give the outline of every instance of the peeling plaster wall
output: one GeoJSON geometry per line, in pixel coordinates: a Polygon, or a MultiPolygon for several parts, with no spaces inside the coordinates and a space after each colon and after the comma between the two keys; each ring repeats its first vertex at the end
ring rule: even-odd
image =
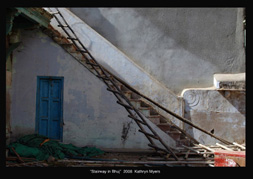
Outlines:
{"type": "MultiPolygon", "coordinates": [[[[214,135],[218,136],[231,142],[243,143],[246,142],[245,134],[246,120],[245,115],[246,111],[245,95],[245,91],[235,90],[225,90],[203,89],[187,89],[183,91],[183,95],[185,102],[185,117],[198,126],[210,132],[212,131],[214,135]]],[[[190,134],[196,139],[203,144],[214,144],[217,142],[221,143],[221,142],[200,131],[185,124],[185,130],[190,134]]]]}
{"type": "MultiPolygon", "coordinates": [[[[105,67],[112,73],[116,76],[120,78],[144,95],[157,102],[166,108],[180,115],[183,115],[183,103],[181,98],[176,95],[162,84],[141,68],[131,59],[123,53],[116,47],[103,37],[95,31],[89,26],[79,18],[71,12],[65,8],[59,8],[68,23],[75,32],[80,40],[89,51],[99,63],[105,67]]],[[[54,28],[61,32],[64,31],[58,26],[58,22],[54,19],[52,19],[51,24],[54,28]]],[[[165,113],[164,115],[171,119],[171,120],[175,121],[174,117],[165,113]]],[[[177,125],[181,126],[181,123],[177,121],[177,125]]]]}
{"type": "MultiPolygon", "coordinates": [[[[143,134],[139,133],[137,125],[127,117],[128,113],[124,108],[116,103],[116,97],[111,93],[106,90],[106,85],[93,75],[85,68],[76,61],[57,44],[39,30],[21,31],[21,39],[22,43],[14,53],[13,73],[11,93],[11,124],[12,130],[11,139],[12,141],[26,134],[31,134],[35,132],[36,95],[37,81],[37,76],[55,76],[64,77],[63,116],[64,123],[63,130],[63,143],[71,143],[78,146],[94,145],[99,147],[108,148],[147,148],[148,141],[143,134]]],[[[174,147],[175,143],[168,136],[167,143],[174,147]]],[[[164,134],[160,131],[162,136],[164,134]]]]}
{"type": "Polygon", "coordinates": [[[70,8],[68,9],[80,18],[129,57],[132,60],[149,74],[163,84],[174,93],[179,95],[183,89],[188,88],[208,87],[212,85],[213,73],[238,73],[245,72],[245,53],[243,45],[243,8],[70,8]]]}

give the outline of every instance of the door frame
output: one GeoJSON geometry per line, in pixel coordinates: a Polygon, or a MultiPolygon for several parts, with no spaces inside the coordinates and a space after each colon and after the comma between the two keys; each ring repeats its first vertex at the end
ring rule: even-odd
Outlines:
{"type": "Polygon", "coordinates": [[[50,79],[55,80],[53,79],[61,80],[62,87],[61,90],[61,101],[60,106],[61,104],[60,111],[61,109],[60,113],[61,117],[60,115],[60,139],[59,139],[62,143],[63,139],[63,123],[64,125],[63,118],[63,99],[64,81],[64,77],[50,76],[37,76],[37,80],[36,101],[36,111],[35,128],[35,133],[38,134],[39,134],[39,112],[40,96],[39,98],[40,92],[40,80],[43,79],[50,79]]]}

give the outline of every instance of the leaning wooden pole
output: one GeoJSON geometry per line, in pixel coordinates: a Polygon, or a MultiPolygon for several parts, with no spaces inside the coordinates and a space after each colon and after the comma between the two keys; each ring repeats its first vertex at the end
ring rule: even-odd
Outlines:
{"type": "Polygon", "coordinates": [[[228,145],[234,144],[233,143],[219,137],[203,129],[198,126],[197,126],[187,119],[165,108],[156,102],[152,100],[144,95],[140,93],[128,84],[122,80],[111,73],[107,70],[108,73],[110,74],[121,83],[130,90],[144,98],[149,101],[163,110],[176,118],[181,121],[201,131],[222,142],[228,145]]]}

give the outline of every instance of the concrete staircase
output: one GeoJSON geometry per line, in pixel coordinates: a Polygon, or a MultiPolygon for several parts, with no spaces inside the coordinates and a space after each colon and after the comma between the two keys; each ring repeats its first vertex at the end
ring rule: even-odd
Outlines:
{"type": "MultiPolygon", "coordinates": [[[[194,143],[198,142],[197,141],[191,138],[189,138],[190,136],[186,134],[183,130],[172,122],[172,121],[165,117],[156,110],[149,104],[144,101],[141,96],[130,90],[124,85],[118,82],[119,81],[114,81],[118,86],[124,94],[130,101],[135,108],[136,108],[148,119],[165,133],[170,136],[173,140],[175,140],[177,148],[178,147],[182,145],[189,146],[190,146],[194,143]]],[[[102,71],[98,68],[96,69],[102,76],[102,71]]],[[[111,79],[114,79],[114,76],[110,76],[111,79]]]]}
{"type": "MultiPolygon", "coordinates": [[[[118,75],[116,75],[111,72],[110,73],[109,78],[114,81],[114,82],[124,94],[130,101],[132,105],[154,124],[166,134],[176,142],[176,146],[186,145],[187,146],[191,146],[191,144],[196,143],[196,140],[191,137],[191,136],[187,134],[178,126],[169,119],[156,110],[154,105],[152,106],[146,102],[142,97],[130,90],[125,85],[118,81],[114,77],[118,75]]],[[[82,63],[86,62],[85,61],[80,52],[80,50],[77,50],[73,43],[69,43],[65,38],[61,37],[61,35],[50,35],[48,36],[52,36],[55,41],[59,44],[82,63]]],[[[172,95],[166,96],[166,95],[162,98],[170,101],[171,105],[165,105],[170,106],[178,109],[181,103],[176,96],[172,95]],[[179,103],[179,105],[177,104],[174,103],[179,103]]],[[[93,65],[93,74],[95,69],[95,71],[101,75],[95,74],[98,78],[103,78],[104,75],[100,68],[93,65]]],[[[160,91],[165,92],[163,94],[168,94],[169,91],[166,90],[164,91],[162,87],[158,85],[151,85],[157,87],[161,87],[160,91]]],[[[137,89],[140,93],[146,95],[144,90],[137,89]]],[[[144,84],[146,83],[142,81],[142,89],[147,89],[144,84]]],[[[145,73],[140,73],[140,75],[145,75],[145,73]]],[[[99,54],[108,54],[102,52],[99,54]]],[[[57,24],[55,27],[59,27],[57,24]]],[[[114,49],[113,47],[108,49],[114,49]]],[[[126,83],[130,83],[127,80],[126,83]]],[[[114,89],[113,85],[111,89],[114,89]]],[[[65,16],[68,17],[73,17],[71,16],[65,16]]],[[[103,40],[101,37],[100,41],[103,40]]],[[[95,38],[99,36],[94,36],[95,38]]],[[[137,77],[133,79],[138,79],[137,77]]],[[[151,94],[156,94],[155,92],[151,94]]],[[[88,60],[92,61],[91,59],[88,60]]],[[[128,60],[125,61],[129,62],[128,60]]],[[[117,63],[120,64],[122,63],[117,63]]],[[[119,68],[122,69],[124,68],[119,68]]]]}
{"type": "Polygon", "coordinates": [[[128,98],[135,107],[147,118],[153,123],[157,126],[164,132],[176,141],[177,146],[181,146],[182,144],[188,146],[190,146],[191,145],[193,141],[187,137],[179,127],[174,124],[168,119],[167,119],[162,115],[157,112],[152,106],[143,101],[141,97],[133,92],[129,90],[124,85],[120,85],[120,88],[128,98]]]}
{"type": "MultiPolygon", "coordinates": [[[[112,73],[114,75],[110,77],[112,79],[121,91],[110,91],[116,93],[123,92],[124,94],[132,104],[139,111],[148,119],[170,137],[176,141],[177,146],[184,145],[190,146],[193,143],[199,143],[182,129],[181,122],[177,123],[172,117],[168,117],[167,113],[159,109],[154,105],[151,106],[148,102],[123,84],[130,84],[134,89],[138,90],[139,94],[146,96],[153,101],[176,114],[180,117],[184,115],[184,107],[183,102],[186,98],[180,98],[174,94],[144,71],[135,64],[125,55],[81,20],[70,12],[64,8],[61,10],[66,17],[70,27],[79,35],[80,40],[87,47],[87,51],[79,51],[71,44],[64,44],[67,42],[60,43],[53,36],[53,39],[69,52],[73,56],[83,63],[85,62],[80,52],[84,53],[91,52],[99,63],[101,65],[112,73]],[[113,78],[116,77],[121,79],[126,83],[121,83],[113,78]]],[[[229,86],[233,86],[233,83],[224,83],[217,77],[216,82],[218,86],[223,88],[229,86]]],[[[187,103],[192,106],[196,106],[198,101],[193,98],[193,95],[189,95],[189,99],[187,103]],[[193,100],[193,104],[191,104],[191,100],[193,100]]],[[[96,69],[100,75],[94,74],[98,77],[104,80],[109,80],[105,78],[99,68],[96,69]]],[[[210,133],[209,130],[204,130],[197,129],[213,137],[218,138],[210,133]]],[[[57,23],[56,24],[52,23],[53,27],[61,32],[57,23]]],[[[95,68],[93,63],[86,63],[90,65],[93,64],[91,71],[94,71],[95,68]]],[[[190,121],[183,119],[183,121],[189,124],[190,121]]],[[[88,58],[89,61],[93,59],[88,58]]],[[[199,127],[195,125],[194,128],[199,127]]],[[[122,105],[126,107],[126,104],[122,105]]]]}
{"type": "MultiPolygon", "coordinates": [[[[142,94],[148,97],[154,101],[160,104],[171,111],[181,116],[185,115],[184,114],[184,103],[181,97],[176,95],[171,91],[163,84],[156,79],[139,66],[129,57],[125,54],[119,49],[102,36],[69,10],[65,8],[59,8],[59,9],[69,25],[75,32],[79,39],[100,65],[102,65],[114,75],[121,79],[142,94]]],[[[65,34],[61,27],[58,26],[58,22],[54,19],[52,19],[50,24],[58,31],[62,34],[65,34]]],[[[182,128],[183,124],[178,120],[171,116],[168,117],[173,121],[173,123],[182,128]]],[[[163,111],[160,112],[168,118],[167,113],[163,113],[163,111]]],[[[75,53],[76,56],[83,56],[79,53],[75,53]]],[[[53,7],[51,11],[54,11],[53,7]]]]}

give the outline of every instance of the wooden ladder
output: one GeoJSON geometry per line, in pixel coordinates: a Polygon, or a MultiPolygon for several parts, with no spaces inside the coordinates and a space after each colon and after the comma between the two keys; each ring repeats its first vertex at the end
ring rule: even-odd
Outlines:
{"type": "MultiPolygon", "coordinates": [[[[209,132],[192,123],[188,120],[170,111],[137,91],[129,85],[111,73],[102,66],[96,60],[82,43],[77,36],[73,30],[69,25],[62,14],[58,8],[53,8],[56,10],[52,11],[51,8],[48,8],[51,13],[54,17],[57,22],[59,27],[64,31],[67,36],[67,40],[63,41],[61,45],[72,48],[74,46],[70,53],[81,53],[83,59],[75,58],[77,61],[91,72],[107,85],[107,90],[113,93],[117,99],[117,103],[125,108],[128,113],[129,113],[128,117],[134,120],[140,129],[139,128],[139,132],[143,133],[149,142],[148,146],[154,149],[157,153],[166,155],[171,154],[175,160],[179,160],[177,154],[177,150],[167,145],[165,142],[157,133],[146,120],[143,116],[145,114],[145,110],[150,110],[146,112],[150,112],[152,110],[151,106],[141,106],[141,104],[137,104],[139,100],[131,98],[132,94],[138,95],[145,99],[174,117],[179,120],[215,138],[228,145],[232,143],[221,138],[216,136],[209,132]],[[155,141],[162,144],[158,146],[155,141]],[[143,114],[139,110],[138,109],[143,110],[143,114]]],[[[197,144],[198,142],[184,131],[175,125],[173,123],[170,127],[174,127],[178,130],[190,140],[197,144]]],[[[152,121],[152,115],[145,115],[149,119],[152,121]]],[[[157,125],[161,130],[164,126],[161,124],[157,125]]],[[[171,134],[174,135],[177,133],[171,134]]]]}
{"type": "Polygon", "coordinates": [[[129,113],[128,117],[134,120],[140,129],[138,130],[145,135],[149,142],[148,146],[154,149],[159,153],[171,154],[175,160],[179,160],[177,156],[171,147],[167,145],[164,141],[150,125],[146,121],[140,113],[121,90],[117,84],[113,76],[106,71],[96,60],[82,43],[77,36],[73,30],[68,24],[64,17],[58,8],[54,8],[57,10],[52,12],[50,7],[49,9],[58,23],[58,27],[62,28],[62,30],[66,33],[67,37],[73,44],[76,48],[76,50],[82,54],[86,61],[80,61],[78,62],[85,63],[90,66],[96,76],[102,80],[107,86],[107,90],[113,93],[117,99],[117,103],[125,108],[128,113],[129,113]],[[162,148],[155,143],[154,140],[158,141],[163,147],[162,148]]]}

